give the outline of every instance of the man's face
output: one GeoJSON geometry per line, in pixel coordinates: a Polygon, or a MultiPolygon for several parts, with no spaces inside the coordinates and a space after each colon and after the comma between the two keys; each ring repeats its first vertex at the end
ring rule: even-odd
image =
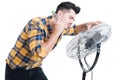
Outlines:
{"type": "Polygon", "coordinates": [[[62,10],[61,13],[61,17],[65,22],[66,24],[65,29],[68,29],[70,26],[71,28],[71,26],[73,22],[74,21],[75,21],[76,12],[75,14],[74,10],[70,9],[71,10],[62,10]]]}

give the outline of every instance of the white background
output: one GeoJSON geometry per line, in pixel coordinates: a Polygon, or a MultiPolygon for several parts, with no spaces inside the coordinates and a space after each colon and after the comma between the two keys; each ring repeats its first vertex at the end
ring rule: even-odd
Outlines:
{"type": "MultiPolygon", "coordinates": [[[[76,20],[75,22],[76,24],[80,24],[86,22],[98,20],[108,23],[112,28],[112,34],[110,39],[102,46],[101,50],[101,54],[97,64],[94,69],[93,71],[94,75],[93,76],[93,80],[120,80],[119,74],[120,68],[120,63],[119,65],[120,58],[119,57],[120,52],[119,50],[120,40],[119,36],[120,18],[119,0],[68,0],[73,2],[82,8],[80,14],[76,16],[76,20]]],[[[61,2],[65,0],[0,0],[0,80],[4,80],[5,66],[5,60],[7,57],[9,52],[14,45],[17,38],[19,34],[22,30],[25,25],[31,18],[41,16],[46,16],[51,15],[51,11],[56,9],[56,6],[61,2]]],[[[63,37],[63,38],[55,49],[44,59],[42,67],[49,80],[82,80],[82,71],[77,60],[72,59],[66,56],[66,47],[67,43],[71,40],[71,37],[63,37]]],[[[86,80],[90,80],[90,73],[88,73],[88,76],[86,80]]]]}

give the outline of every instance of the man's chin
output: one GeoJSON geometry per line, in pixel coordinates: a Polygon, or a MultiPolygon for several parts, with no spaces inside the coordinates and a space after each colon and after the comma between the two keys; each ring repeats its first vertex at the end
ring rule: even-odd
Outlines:
{"type": "Polygon", "coordinates": [[[68,29],[72,26],[68,26],[67,29],[68,29]]]}
{"type": "Polygon", "coordinates": [[[64,29],[69,29],[71,27],[67,27],[64,29]]]}

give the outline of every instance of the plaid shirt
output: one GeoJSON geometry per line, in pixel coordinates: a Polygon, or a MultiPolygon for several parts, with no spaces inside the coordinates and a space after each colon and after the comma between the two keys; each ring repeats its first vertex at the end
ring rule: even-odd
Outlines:
{"type": "MultiPolygon", "coordinates": [[[[52,18],[50,17],[41,18],[43,17],[37,17],[32,19],[25,25],[25,26],[18,38],[15,45],[10,52],[7,59],[6,58],[6,63],[12,68],[10,69],[15,69],[21,67],[25,67],[27,69],[31,69],[37,67],[41,66],[42,60],[43,59],[45,58],[47,54],[46,53],[46,49],[40,45],[45,42],[49,39],[49,36],[52,32],[52,26],[50,26],[49,21],[52,18]]],[[[63,34],[64,35],[73,35],[77,34],[77,31],[75,26],[72,27],[68,30],[64,30],[62,34],[59,36],[58,40],[55,45],[55,47],[60,40],[63,34]]]]}

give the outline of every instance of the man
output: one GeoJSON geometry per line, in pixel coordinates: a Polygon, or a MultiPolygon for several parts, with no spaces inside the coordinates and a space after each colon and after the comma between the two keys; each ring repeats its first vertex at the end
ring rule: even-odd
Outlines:
{"type": "Polygon", "coordinates": [[[76,13],[77,15],[80,11],[80,8],[74,4],[70,2],[63,2],[58,5],[58,6],[55,13],[51,16],[47,17],[37,17],[32,19],[28,22],[19,36],[17,40],[15,45],[10,52],[7,59],[6,60],[6,65],[5,80],[48,80],[41,67],[42,61],[49,53],[49,52],[53,50],[63,35],[75,35],[79,33],[81,31],[86,30],[94,25],[100,22],[94,21],[96,22],[90,22],[78,25],[74,25],[72,28],[71,25],[75,19],[76,13]]]}

